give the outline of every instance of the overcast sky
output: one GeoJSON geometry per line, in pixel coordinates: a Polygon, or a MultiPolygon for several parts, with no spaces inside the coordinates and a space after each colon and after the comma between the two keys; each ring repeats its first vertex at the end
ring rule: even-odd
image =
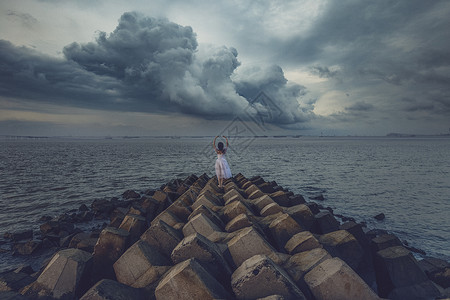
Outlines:
{"type": "Polygon", "coordinates": [[[391,132],[429,134],[449,133],[450,126],[450,2],[414,0],[346,1],[299,0],[295,1],[188,1],[40,0],[1,0],[0,8],[0,135],[215,135],[230,127],[237,120],[253,129],[254,134],[335,135],[384,135],[391,132]]]}

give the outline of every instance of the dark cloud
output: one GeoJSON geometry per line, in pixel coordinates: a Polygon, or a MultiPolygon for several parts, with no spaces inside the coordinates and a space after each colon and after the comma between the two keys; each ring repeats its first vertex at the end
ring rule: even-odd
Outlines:
{"type": "Polygon", "coordinates": [[[372,104],[363,102],[356,102],[356,103],[350,106],[345,108],[347,111],[355,111],[359,112],[364,111],[370,111],[374,109],[374,107],[372,104]]]}
{"type": "Polygon", "coordinates": [[[318,66],[314,66],[310,68],[310,69],[312,73],[322,78],[330,78],[335,77],[338,73],[339,72],[335,70],[333,71],[328,68],[329,67],[318,66]]]}
{"type": "Polygon", "coordinates": [[[133,13],[123,13],[115,30],[109,34],[100,32],[94,42],[82,44],[74,42],[63,49],[65,59],[58,59],[46,56],[28,48],[17,47],[6,41],[0,41],[0,79],[0,95],[88,108],[129,111],[162,112],[172,112],[176,111],[211,119],[226,119],[239,115],[243,117],[257,113],[255,109],[245,111],[254,95],[262,90],[270,94],[277,107],[281,109],[283,116],[269,121],[274,123],[286,124],[306,121],[311,110],[300,107],[298,100],[306,91],[305,87],[287,82],[280,67],[276,66],[244,70],[235,76],[239,64],[237,50],[231,47],[205,47],[199,50],[196,37],[191,27],[178,25],[165,19],[156,19],[133,13]]]}

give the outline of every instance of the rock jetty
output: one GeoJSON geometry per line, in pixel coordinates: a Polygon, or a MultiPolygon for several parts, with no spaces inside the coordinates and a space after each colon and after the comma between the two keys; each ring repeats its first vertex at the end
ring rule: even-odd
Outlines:
{"type": "Polygon", "coordinates": [[[363,231],[363,225],[352,221],[340,222],[332,212],[313,202],[308,202],[302,197],[258,176],[249,178],[239,174],[226,181],[224,188],[218,188],[216,177],[190,175],[185,179],[175,179],[158,189],[142,192],[126,191],[121,199],[95,200],[90,209],[83,204],[79,210],[58,218],[43,218],[40,228],[42,236],[40,240],[33,240],[30,231],[4,236],[14,241],[14,250],[20,255],[32,255],[37,248],[52,245],[55,253],[38,272],[26,266],[0,274],[0,299],[79,299],[84,300],[105,299],[158,299],[313,299],[317,300],[336,299],[445,299],[450,293],[450,265],[445,261],[429,257],[418,262],[396,236],[380,230],[363,231]],[[75,224],[94,219],[107,220],[101,228],[88,232],[80,231],[75,224]]]}

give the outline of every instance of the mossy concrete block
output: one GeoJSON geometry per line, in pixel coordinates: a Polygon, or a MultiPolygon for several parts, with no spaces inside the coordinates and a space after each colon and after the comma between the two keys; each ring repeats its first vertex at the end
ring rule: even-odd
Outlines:
{"type": "Polygon", "coordinates": [[[234,293],[237,299],[253,299],[270,296],[275,294],[283,296],[286,299],[306,299],[302,292],[290,278],[288,274],[280,267],[274,263],[271,259],[264,255],[256,255],[244,261],[240,267],[236,269],[232,276],[231,285],[234,293]]]}

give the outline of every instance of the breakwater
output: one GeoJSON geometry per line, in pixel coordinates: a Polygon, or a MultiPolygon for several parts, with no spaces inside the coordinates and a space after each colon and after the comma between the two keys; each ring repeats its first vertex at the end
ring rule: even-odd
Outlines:
{"type": "Polygon", "coordinates": [[[121,199],[95,200],[90,207],[81,206],[79,210],[54,218],[42,218],[41,235],[38,240],[28,231],[8,234],[7,238],[14,242],[12,248],[18,255],[34,255],[40,251],[52,250],[56,253],[38,270],[25,266],[0,274],[0,296],[21,299],[143,299],[253,299],[378,299],[433,299],[446,296],[450,276],[448,263],[439,259],[427,258],[418,262],[397,237],[382,230],[364,230],[363,225],[350,220],[341,223],[332,212],[272,182],[267,182],[259,176],[247,178],[240,173],[227,181],[224,189],[218,188],[216,179],[204,174],[170,181],[159,189],[141,192],[126,191],[121,199]],[[81,231],[77,224],[93,220],[106,220],[102,227],[81,231]]]}

